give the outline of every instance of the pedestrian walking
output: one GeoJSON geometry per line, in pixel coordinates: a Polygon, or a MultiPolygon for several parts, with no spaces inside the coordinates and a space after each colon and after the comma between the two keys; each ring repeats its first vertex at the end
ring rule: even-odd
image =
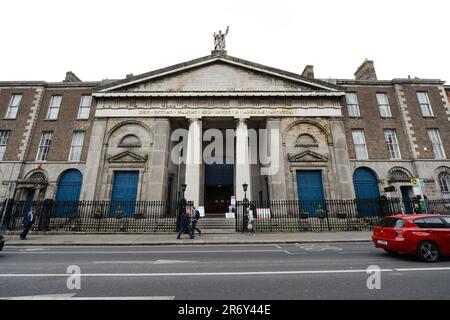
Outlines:
{"type": "Polygon", "coordinates": [[[197,230],[199,234],[200,237],[201,235],[201,230],[195,226],[197,225],[199,218],[200,220],[200,212],[194,207],[193,206],[192,212],[193,212],[191,220],[191,235],[194,236],[195,229],[196,230],[197,230]]]}
{"type": "Polygon", "coordinates": [[[247,215],[246,213],[247,219],[247,229],[250,235],[254,236],[256,234],[255,223],[255,219],[253,215],[253,208],[251,205],[247,207],[247,215]]]}
{"type": "Polygon", "coordinates": [[[177,235],[177,239],[181,239],[180,238],[183,233],[189,234],[190,239],[193,239],[194,237],[189,231],[190,218],[187,212],[183,211],[182,215],[180,219],[180,227],[177,235]]]}
{"type": "Polygon", "coordinates": [[[413,214],[421,214],[422,212],[420,206],[418,202],[416,202],[414,203],[413,214]]]}
{"type": "Polygon", "coordinates": [[[36,217],[36,208],[34,207],[32,207],[30,211],[26,213],[25,214],[22,223],[23,227],[23,231],[20,235],[20,239],[22,240],[26,240],[27,235],[35,221],[36,217]]]}

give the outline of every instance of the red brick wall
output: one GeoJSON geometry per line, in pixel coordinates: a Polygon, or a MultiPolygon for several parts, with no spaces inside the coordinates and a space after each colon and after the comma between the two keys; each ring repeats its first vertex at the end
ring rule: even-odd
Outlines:
{"type": "Polygon", "coordinates": [[[414,131],[415,142],[418,146],[417,150],[419,153],[418,159],[434,159],[433,151],[427,135],[427,128],[438,128],[447,158],[450,154],[450,132],[450,124],[446,110],[442,100],[441,92],[437,86],[427,86],[409,85],[407,86],[402,86],[402,91],[406,100],[410,117],[411,117],[412,130],[414,131]],[[419,91],[427,92],[430,101],[434,116],[432,117],[423,117],[420,108],[416,93],[419,91]],[[428,149],[425,152],[424,147],[428,149]]]}
{"type": "Polygon", "coordinates": [[[27,120],[29,119],[30,110],[34,100],[36,92],[36,88],[18,88],[16,89],[10,88],[0,90],[0,130],[9,130],[11,131],[9,140],[3,160],[10,161],[21,160],[18,158],[19,148],[24,135],[27,124],[27,120]],[[22,94],[22,99],[18,111],[16,119],[5,119],[6,113],[10,103],[11,95],[14,94],[22,94]]]}
{"type": "Polygon", "coordinates": [[[356,159],[354,148],[352,133],[352,129],[363,129],[365,134],[369,160],[378,159],[389,159],[389,154],[387,146],[384,139],[384,129],[395,129],[400,149],[402,159],[410,159],[411,157],[408,146],[408,141],[403,127],[394,87],[392,86],[375,86],[371,85],[363,86],[349,85],[345,87],[347,92],[353,92],[357,93],[361,118],[356,118],[348,117],[348,112],[345,97],[341,101],[343,106],[342,110],[344,117],[344,121],[350,159],[356,159]],[[392,118],[381,118],[376,97],[376,93],[386,93],[389,101],[392,118]]]}
{"type": "Polygon", "coordinates": [[[77,119],[81,96],[87,94],[91,94],[92,89],[70,88],[61,89],[53,88],[48,88],[45,93],[40,111],[38,120],[32,140],[32,143],[26,159],[33,162],[36,158],[41,136],[43,131],[53,131],[53,138],[48,157],[48,161],[67,161],[69,158],[70,148],[74,131],[85,131],[85,136],[81,160],[86,161],[91,131],[92,120],[94,116],[94,100],[91,108],[89,120],[81,120],[77,119]],[[46,120],[51,97],[53,95],[62,95],[61,105],[57,120],[46,120]]]}

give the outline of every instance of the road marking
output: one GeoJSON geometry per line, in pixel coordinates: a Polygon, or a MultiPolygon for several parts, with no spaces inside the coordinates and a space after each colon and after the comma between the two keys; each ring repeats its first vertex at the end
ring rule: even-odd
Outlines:
{"type": "Polygon", "coordinates": [[[105,260],[107,261],[94,261],[91,263],[96,264],[172,264],[191,263],[197,263],[194,261],[172,260],[166,260],[146,261],[134,261],[130,260],[126,261],[109,261],[105,260]]]}
{"type": "Polygon", "coordinates": [[[279,249],[282,249],[282,247],[276,244],[274,244],[275,247],[279,249]]]}
{"type": "Polygon", "coordinates": [[[274,249],[269,249],[265,250],[201,250],[195,251],[191,250],[171,251],[48,251],[44,252],[32,251],[25,251],[19,253],[30,254],[139,254],[148,253],[152,254],[179,253],[242,253],[265,252],[281,252],[284,250],[274,249]]]}
{"type": "Polygon", "coordinates": [[[284,250],[285,253],[289,255],[305,255],[308,254],[303,252],[299,253],[294,253],[287,251],[289,250],[284,250]]]}
{"type": "Polygon", "coordinates": [[[26,248],[28,249],[18,250],[21,252],[31,252],[40,251],[44,251],[44,249],[42,248],[26,248]]]}
{"type": "Polygon", "coordinates": [[[51,294],[49,295],[22,296],[16,297],[0,297],[0,300],[173,300],[176,296],[131,296],[125,297],[127,296],[121,297],[74,297],[75,294],[51,294]]]}
{"type": "MultiPolygon", "coordinates": [[[[294,271],[273,271],[239,272],[220,272],[198,273],[113,273],[81,274],[81,277],[157,277],[202,276],[232,276],[265,275],[284,275],[307,274],[317,274],[362,273],[367,273],[367,269],[355,269],[351,270],[316,270],[294,271]]],[[[0,274],[0,277],[67,277],[67,274],[0,274]]],[[[380,269],[380,272],[393,272],[393,269],[380,269]]]]}
{"type": "Polygon", "coordinates": [[[403,268],[393,269],[396,271],[402,272],[402,271],[406,272],[411,271],[443,271],[450,270],[450,267],[436,267],[434,268],[403,268]]]}
{"type": "Polygon", "coordinates": [[[319,245],[311,244],[303,244],[305,245],[300,244],[296,244],[296,246],[307,251],[322,251],[329,250],[342,251],[343,249],[339,247],[334,247],[328,244],[317,244],[319,245]]]}

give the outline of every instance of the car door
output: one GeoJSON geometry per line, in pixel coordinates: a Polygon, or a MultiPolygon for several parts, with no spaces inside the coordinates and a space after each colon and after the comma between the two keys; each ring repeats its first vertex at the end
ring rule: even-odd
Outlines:
{"type": "Polygon", "coordinates": [[[450,254],[450,224],[446,220],[441,217],[435,216],[437,217],[428,217],[423,219],[428,226],[427,230],[428,229],[430,233],[430,239],[438,245],[441,254],[446,255],[450,254]]]}

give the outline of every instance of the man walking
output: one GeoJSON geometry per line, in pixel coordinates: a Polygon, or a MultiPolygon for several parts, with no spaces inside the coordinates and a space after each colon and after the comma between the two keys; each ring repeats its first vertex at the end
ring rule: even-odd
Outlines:
{"type": "Polygon", "coordinates": [[[181,235],[181,234],[185,233],[189,234],[190,239],[192,239],[195,237],[189,232],[189,228],[190,220],[188,215],[185,210],[183,212],[180,219],[180,228],[177,235],[177,239],[180,239],[181,235]]]}
{"type": "Polygon", "coordinates": [[[194,236],[195,229],[196,230],[197,230],[199,234],[200,237],[201,235],[201,231],[200,229],[196,227],[197,223],[200,218],[200,213],[194,206],[192,212],[193,212],[191,220],[191,235],[194,236]]]}
{"type": "Polygon", "coordinates": [[[24,228],[22,233],[20,235],[20,239],[22,240],[26,240],[26,237],[31,228],[35,221],[36,215],[36,208],[34,207],[32,207],[30,211],[24,215],[23,222],[22,220],[23,228],[24,228]]]}

